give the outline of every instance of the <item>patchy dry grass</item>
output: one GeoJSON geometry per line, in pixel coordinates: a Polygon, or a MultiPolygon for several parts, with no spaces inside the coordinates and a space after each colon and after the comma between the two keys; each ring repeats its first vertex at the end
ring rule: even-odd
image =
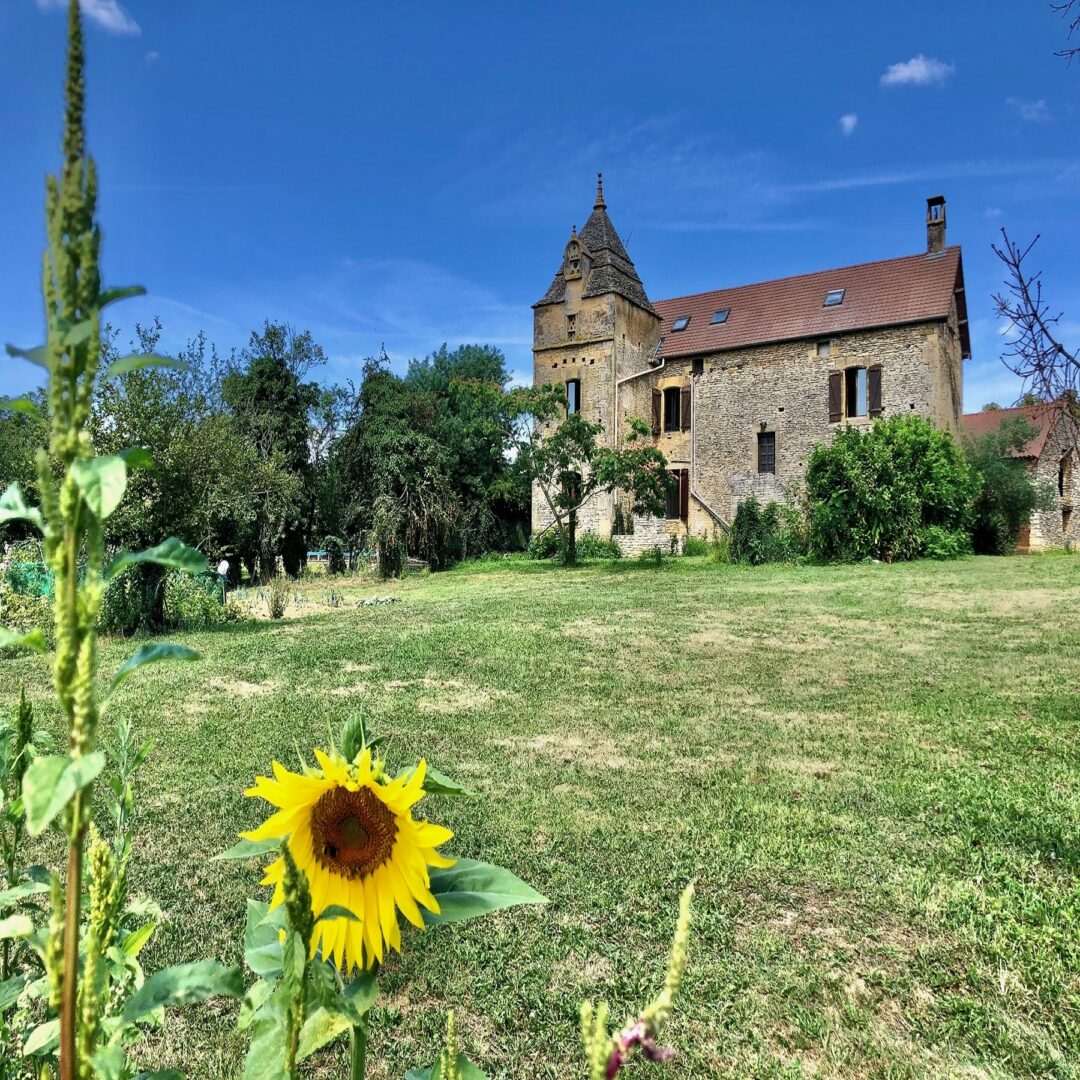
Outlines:
{"type": "MultiPolygon", "coordinates": [[[[362,709],[402,761],[421,754],[481,792],[475,802],[432,803],[427,812],[455,829],[454,852],[504,862],[551,897],[552,904],[410,939],[407,958],[388,964],[375,1037],[380,1080],[433,1057],[447,1006],[456,1007],[464,1041],[493,1077],[580,1077],[576,1029],[581,996],[605,996],[620,1016],[656,989],[681,885],[698,878],[696,937],[683,1000],[668,1035],[682,1053],[666,1076],[787,1078],[1074,1077],[1080,1052],[1080,820],[1078,728],[1080,559],[1049,557],[903,566],[740,569],[688,558],[656,567],[627,562],[564,571],[535,564],[488,564],[388,586],[343,586],[344,607],[321,611],[317,583],[281,624],[252,623],[192,637],[203,663],[149,670],[118,693],[115,708],[157,743],[142,776],[137,886],[161,901],[169,917],[147,962],[239,957],[244,897],[259,894],[256,867],[206,862],[263,812],[240,792],[275,757],[293,764],[295,747],[323,743],[352,710],[362,709]],[[357,599],[393,592],[401,603],[357,609],[357,599]]],[[[212,1005],[173,1019],[154,1046],[153,1067],[186,1066],[191,1077],[235,1077],[244,1043],[232,1032],[234,1008],[212,1005]]],[[[22,676],[47,717],[47,673],[35,660],[4,661],[0,697],[10,703],[22,676]]],[[[312,1067],[312,1076],[340,1075],[341,1053],[333,1049],[312,1067]]],[[[106,644],[105,665],[115,665],[132,645],[106,644]]]]}

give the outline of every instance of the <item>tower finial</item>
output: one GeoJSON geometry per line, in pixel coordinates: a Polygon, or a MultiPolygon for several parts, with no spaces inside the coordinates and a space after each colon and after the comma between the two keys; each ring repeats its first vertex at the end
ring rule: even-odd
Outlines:
{"type": "Polygon", "coordinates": [[[599,209],[606,208],[606,205],[603,194],[603,187],[602,172],[597,172],[597,178],[598,180],[596,202],[593,209],[599,209]]]}
{"type": "Polygon", "coordinates": [[[576,228],[576,224],[572,225],[572,238],[577,236],[576,228]]]}

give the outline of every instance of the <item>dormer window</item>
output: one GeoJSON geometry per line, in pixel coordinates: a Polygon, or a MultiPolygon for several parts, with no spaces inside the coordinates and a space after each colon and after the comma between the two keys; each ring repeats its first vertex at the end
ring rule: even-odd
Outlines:
{"type": "Polygon", "coordinates": [[[826,295],[823,306],[839,306],[843,302],[846,290],[843,288],[829,290],[826,295]]]}
{"type": "Polygon", "coordinates": [[[676,317],[672,325],[672,332],[679,332],[684,330],[688,327],[691,317],[688,315],[676,317]]]}
{"type": "Polygon", "coordinates": [[[710,321],[712,325],[722,324],[727,321],[730,313],[730,308],[723,308],[715,311],[710,321]]]}

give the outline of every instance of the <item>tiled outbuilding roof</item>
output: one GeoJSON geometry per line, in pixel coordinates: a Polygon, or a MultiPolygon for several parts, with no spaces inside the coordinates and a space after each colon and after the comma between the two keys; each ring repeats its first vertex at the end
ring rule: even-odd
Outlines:
{"type": "Polygon", "coordinates": [[[658,301],[654,307],[663,319],[661,356],[672,357],[703,354],[786,340],[825,338],[835,334],[878,327],[947,319],[953,295],[957,295],[963,354],[966,359],[970,351],[960,247],[950,247],[937,254],[919,254],[658,301]],[[843,290],[841,302],[827,307],[826,295],[835,290],[843,290]],[[688,317],[685,329],[673,330],[673,323],[688,317]],[[717,312],[728,311],[723,321],[712,322],[717,312]]]}
{"type": "Polygon", "coordinates": [[[1010,456],[1027,459],[1038,459],[1061,414],[1062,406],[1059,402],[988,410],[962,416],[962,429],[965,436],[975,438],[997,430],[1006,420],[1024,418],[1035,428],[1035,434],[1023,447],[1011,452],[1010,456]]]}

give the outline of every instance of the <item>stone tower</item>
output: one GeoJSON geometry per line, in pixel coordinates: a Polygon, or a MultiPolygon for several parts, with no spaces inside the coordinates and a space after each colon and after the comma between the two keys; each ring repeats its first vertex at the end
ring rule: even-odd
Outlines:
{"type": "MultiPolygon", "coordinates": [[[[600,423],[612,444],[619,436],[616,417],[618,380],[645,370],[658,345],[661,320],[651,304],[635,268],[607,212],[601,178],[599,174],[594,208],[580,234],[574,227],[564,249],[562,262],[547,293],[534,306],[534,384],[564,383],[568,410],[578,409],[587,419],[600,423]]],[[[608,496],[595,496],[579,515],[580,530],[610,536],[613,507],[608,496]]],[[[532,521],[534,535],[551,523],[550,511],[534,491],[532,521]]]]}

